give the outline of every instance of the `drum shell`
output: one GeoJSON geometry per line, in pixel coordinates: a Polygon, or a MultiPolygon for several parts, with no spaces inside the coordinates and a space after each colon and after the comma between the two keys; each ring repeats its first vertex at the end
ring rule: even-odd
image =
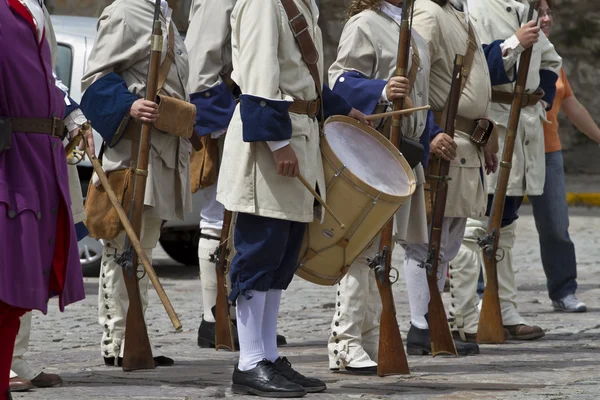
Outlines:
{"type": "Polygon", "coordinates": [[[382,192],[363,181],[344,166],[331,147],[325,134],[321,140],[321,148],[327,195],[327,204],[347,227],[344,231],[325,210],[323,223],[317,220],[310,223],[306,230],[296,274],[304,279],[319,285],[334,285],[340,281],[356,258],[364,251],[386,224],[416,189],[416,179],[407,162],[391,142],[378,132],[359,123],[351,118],[337,116],[329,119],[326,123],[340,121],[353,125],[369,135],[382,145],[382,149],[388,150],[399,163],[399,167],[403,169],[409,183],[406,195],[400,196],[382,192]]]}

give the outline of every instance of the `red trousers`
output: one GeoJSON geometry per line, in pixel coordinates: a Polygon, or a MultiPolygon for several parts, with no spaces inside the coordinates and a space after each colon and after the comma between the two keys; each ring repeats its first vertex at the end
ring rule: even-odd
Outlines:
{"type": "Polygon", "coordinates": [[[28,310],[14,307],[0,301],[0,400],[4,400],[8,399],[9,379],[15,340],[19,329],[20,322],[19,318],[28,310]]]}

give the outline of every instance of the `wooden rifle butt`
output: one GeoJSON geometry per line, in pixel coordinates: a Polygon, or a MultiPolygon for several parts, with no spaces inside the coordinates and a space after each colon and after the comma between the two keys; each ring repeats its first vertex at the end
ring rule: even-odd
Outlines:
{"type": "Polygon", "coordinates": [[[377,281],[377,283],[383,306],[380,322],[380,331],[377,372],[378,376],[382,377],[391,375],[410,374],[410,370],[408,364],[404,347],[398,325],[391,286],[389,283],[385,284],[377,281]]]}
{"type": "Polygon", "coordinates": [[[235,345],[233,335],[233,328],[229,313],[229,304],[227,292],[227,285],[226,280],[228,256],[229,256],[228,243],[232,218],[232,212],[225,209],[219,248],[218,247],[219,261],[216,266],[217,284],[217,294],[215,314],[215,350],[228,349],[235,352],[235,345]]]}
{"type": "Polygon", "coordinates": [[[445,310],[437,284],[437,279],[435,275],[431,276],[427,274],[428,283],[430,294],[430,300],[428,306],[428,320],[430,335],[432,358],[439,354],[445,354],[458,356],[454,341],[452,337],[445,310]]]}
{"type": "Polygon", "coordinates": [[[504,332],[498,288],[497,268],[495,258],[490,259],[485,255],[483,256],[486,275],[486,284],[482,301],[482,305],[477,333],[477,342],[484,344],[501,344],[505,342],[504,332]]]}

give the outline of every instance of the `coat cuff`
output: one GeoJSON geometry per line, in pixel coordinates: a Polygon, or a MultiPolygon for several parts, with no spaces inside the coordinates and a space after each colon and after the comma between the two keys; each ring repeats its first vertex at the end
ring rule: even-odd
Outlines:
{"type": "Polygon", "coordinates": [[[195,131],[200,137],[215,132],[225,130],[228,126],[234,112],[236,104],[234,97],[226,84],[223,81],[221,84],[203,91],[191,94],[190,99],[191,103],[195,105],[197,110],[196,118],[195,131]]]}
{"type": "Polygon", "coordinates": [[[131,107],[138,97],[129,91],[125,82],[120,76],[115,73],[110,73],[93,83],[85,92],[82,98],[81,105],[83,112],[92,123],[95,129],[103,138],[109,147],[114,147],[120,139],[120,137],[115,137],[120,125],[129,114],[131,107]]]}
{"type": "Polygon", "coordinates": [[[347,116],[353,108],[351,104],[347,102],[345,98],[336,93],[333,92],[327,85],[323,85],[322,96],[324,115],[325,120],[330,117],[334,115],[342,115],[347,116]]]}
{"type": "Polygon", "coordinates": [[[488,44],[484,44],[483,48],[490,74],[491,84],[493,86],[505,84],[513,82],[516,78],[516,65],[510,68],[512,79],[508,74],[504,63],[502,47],[503,40],[498,40],[488,44]]]}
{"type": "Polygon", "coordinates": [[[271,141],[276,141],[289,140],[292,136],[292,125],[290,116],[288,110],[292,103],[291,101],[269,99],[245,94],[240,95],[240,110],[243,129],[243,142],[271,141]]]}
{"type": "Polygon", "coordinates": [[[342,74],[337,80],[333,88],[333,92],[344,98],[351,106],[368,115],[372,114],[381,99],[388,81],[376,79],[369,79],[364,75],[355,71],[350,71],[342,74]]]}
{"type": "Polygon", "coordinates": [[[539,72],[540,76],[540,87],[544,92],[544,96],[541,98],[550,106],[545,110],[549,111],[552,107],[556,93],[556,83],[558,79],[558,75],[552,71],[548,70],[541,69],[539,72]]]}

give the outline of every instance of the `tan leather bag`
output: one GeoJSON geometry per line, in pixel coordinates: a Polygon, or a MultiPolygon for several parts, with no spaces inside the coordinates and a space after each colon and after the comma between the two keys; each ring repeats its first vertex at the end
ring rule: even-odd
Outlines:
{"type": "MultiPolygon", "coordinates": [[[[90,179],[85,205],[86,219],[85,224],[91,237],[98,239],[111,240],[117,237],[120,231],[124,229],[119,219],[117,214],[110,201],[103,186],[99,184],[98,188],[90,179]]],[[[133,191],[133,183],[134,173],[132,169],[127,169],[108,172],[106,174],[111,187],[127,215],[129,212],[133,191]]]]}
{"type": "Polygon", "coordinates": [[[155,128],[167,134],[188,139],[192,136],[196,115],[196,109],[195,105],[188,102],[164,95],[158,95],[159,109],[158,107],[159,117],[154,123],[155,128]]]}
{"type": "Polygon", "coordinates": [[[202,145],[200,150],[192,152],[190,162],[191,187],[192,193],[196,193],[200,189],[208,187],[216,183],[218,174],[218,162],[219,158],[218,143],[218,139],[214,139],[209,135],[205,135],[199,138],[202,145]]]}

